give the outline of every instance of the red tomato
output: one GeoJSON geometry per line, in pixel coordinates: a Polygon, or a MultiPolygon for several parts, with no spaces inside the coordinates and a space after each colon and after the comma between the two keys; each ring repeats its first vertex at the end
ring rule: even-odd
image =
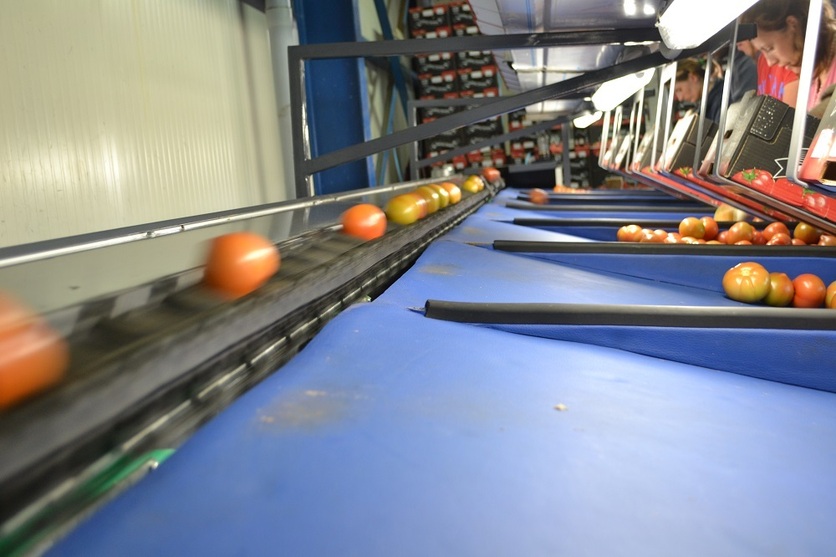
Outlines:
{"type": "Polygon", "coordinates": [[[793,280],[793,285],[795,290],[795,294],[792,301],[793,307],[812,308],[820,307],[825,303],[827,289],[822,279],[813,274],[806,273],[798,276],[793,280]]]}
{"type": "Polygon", "coordinates": [[[535,204],[542,205],[548,204],[549,200],[548,192],[538,188],[534,188],[529,193],[529,198],[531,202],[535,204]]]}
{"type": "Polygon", "coordinates": [[[791,245],[796,245],[800,246],[807,245],[805,241],[801,239],[797,238],[792,238],[791,243],[791,245]]]}
{"type": "Polygon", "coordinates": [[[639,225],[633,224],[621,226],[617,233],[617,240],[624,242],[635,242],[640,240],[642,229],[639,225]]]}
{"type": "Polygon", "coordinates": [[[390,221],[400,225],[408,225],[417,221],[425,216],[426,200],[421,196],[411,193],[396,196],[390,199],[385,205],[384,210],[386,217],[390,221]]]}
{"type": "Polygon", "coordinates": [[[744,262],[736,265],[726,272],[722,281],[723,288],[727,296],[733,300],[750,303],[760,301],[767,295],[770,285],[770,279],[769,272],[761,265],[755,262],[744,262]]]}
{"type": "Polygon", "coordinates": [[[664,243],[681,243],[684,238],[677,232],[669,232],[665,238],[664,243]]]}
{"type": "Polygon", "coordinates": [[[682,237],[691,237],[695,239],[700,239],[704,237],[705,233],[705,226],[701,220],[695,217],[686,217],[679,223],[679,232],[682,237]]]}
{"type": "Polygon", "coordinates": [[[746,241],[751,242],[754,237],[754,227],[747,222],[743,221],[735,222],[730,228],[726,240],[728,244],[735,244],[741,241],[746,241]]]}
{"type": "Polygon", "coordinates": [[[63,378],[69,363],[69,349],[67,343],[44,320],[16,301],[0,294],[0,409],[8,408],[56,384],[63,378]]]}
{"type": "Polygon", "coordinates": [[[280,254],[275,245],[267,239],[257,234],[249,232],[235,232],[215,238],[211,245],[204,275],[204,283],[211,288],[228,296],[235,298],[248,294],[260,287],[280,269],[280,254]]]}
{"type": "Polygon", "coordinates": [[[804,222],[799,222],[796,226],[793,232],[793,238],[802,240],[807,244],[816,244],[819,240],[821,233],[818,229],[804,222]]]}
{"type": "Polygon", "coordinates": [[[790,232],[787,226],[782,222],[772,222],[763,229],[763,235],[767,241],[771,240],[774,235],[778,233],[787,234],[785,235],[790,236],[790,232]]]}
{"type": "Polygon", "coordinates": [[[826,233],[822,233],[818,241],[818,245],[823,246],[832,246],[836,245],[836,236],[826,233]]]}
{"type": "Polygon", "coordinates": [[[664,242],[668,235],[667,231],[660,229],[653,230],[649,229],[643,229],[641,236],[639,241],[646,243],[664,243],[664,242]]]}
{"type": "Polygon", "coordinates": [[[768,240],[766,245],[792,245],[792,240],[788,234],[777,232],[768,240]]]}
{"type": "Polygon", "coordinates": [[[482,170],[482,175],[487,181],[492,183],[496,182],[500,179],[501,175],[500,171],[496,168],[492,167],[487,167],[482,170]]]}
{"type": "Polygon", "coordinates": [[[450,204],[456,204],[460,202],[462,197],[461,190],[457,185],[451,182],[443,182],[439,185],[447,191],[450,197],[450,204]]]}
{"type": "Polygon", "coordinates": [[[828,286],[826,290],[825,305],[828,308],[832,309],[836,309],[836,281],[832,281],[828,286]]]}
{"type": "Polygon", "coordinates": [[[765,245],[767,241],[762,232],[763,231],[755,230],[754,229],[752,243],[754,245],[765,245]]]}
{"type": "Polygon", "coordinates": [[[341,219],[344,233],[364,240],[371,240],[383,236],[386,230],[387,222],[385,212],[375,205],[371,204],[358,204],[348,209],[342,214],[341,219]]]}
{"type": "Polygon", "coordinates": [[[764,299],[765,303],[770,306],[781,307],[789,306],[793,300],[794,294],[794,289],[793,282],[786,273],[773,272],[769,274],[770,282],[770,287],[764,299]]]}
{"type": "Polygon", "coordinates": [[[719,242],[723,244],[727,244],[728,243],[727,238],[728,240],[728,232],[729,231],[726,230],[719,232],[715,239],[719,242]]]}
{"type": "Polygon", "coordinates": [[[703,237],[706,241],[710,241],[715,239],[719,233],[719,227],[715,219],[709,216],[705,216],[700,219],[702,223],[704,228],[704,233],[703,237]]]}

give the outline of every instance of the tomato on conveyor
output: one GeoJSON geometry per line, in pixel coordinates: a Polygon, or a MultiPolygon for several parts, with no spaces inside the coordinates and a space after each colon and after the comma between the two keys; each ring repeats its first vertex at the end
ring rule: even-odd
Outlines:
{"type": "Polygon", "coordinates": [[[15,300],[0,293],[0,409],[6,409],[60,382],[66,371],[69,361],[69,348],[64,339],[42,318],[15,300]]]}
{"type": "Polygon", "coordinates": [[[204,284],[213,290],[231,298],[238,298],[254,291],[268,281],[279,269],[281,261],[279,252],[275,245],[263,236],[250,232],[236,232],[217,237],[212,241],[205,271],[204,284]]]}

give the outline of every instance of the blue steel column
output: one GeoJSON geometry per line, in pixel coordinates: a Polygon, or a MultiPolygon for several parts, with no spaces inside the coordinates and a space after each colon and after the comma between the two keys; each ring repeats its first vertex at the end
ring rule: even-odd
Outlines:
{"type": "MultiPolygon", "coordinates": [[[[335,59],[313,60],[305,62],[305,89],[311,153],[312,158],[365,141],[369,136],[369,111],[364,62],[363,58],[339,58],[335,59]]],[[[355,0],[293,0],[293,8],[298,30],[300,44],[326,43],[358,40],[360,35],[355,0]]],[[[371,159],[366,158],[326,170],[314,176],[315,191],[318,195],[340,192],[374,185],[374,171],[371,159]]]]}

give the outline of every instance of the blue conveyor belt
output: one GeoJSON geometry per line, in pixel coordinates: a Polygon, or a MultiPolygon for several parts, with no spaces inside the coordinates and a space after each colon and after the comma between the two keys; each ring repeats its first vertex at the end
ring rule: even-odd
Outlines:
{"type": "Polygon", "coordinates": [[[487,205],[427,249],[412,268],[374,302],[355,306],[337,316],[287,365],[243,396],[199,431],[153,474],[106,506],[53,547],[48,555],[315,555],[402,556],[457,555],[758,556],[772,554],[827,555],[836,553],[832,529],[836,514],[836,394],[786,383],[828,381],[836,351],[833,334],[789,331],[660,328],[481,326],[432,320],[413,310],[430,298],[464,301],[737,306],[714,286],[683,284],[676,272],[661,281],[578,260],[562,261],[500,252],[480,244],[499,239],[578,241],[576,237],[503,223],[514,212],[497,202],[487,205]]]}

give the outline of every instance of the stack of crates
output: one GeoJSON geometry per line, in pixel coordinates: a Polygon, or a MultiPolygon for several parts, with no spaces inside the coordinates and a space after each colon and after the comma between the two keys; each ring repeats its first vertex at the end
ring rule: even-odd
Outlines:
{"type": "MultiPolygon", "coordinates": [[[[455,53],[445,52],[414,56],[414,67],[417,78],[416,98],[424,100],[494,97],[499,95],[498,68],[490,51],[468,51],[455,53]]],[[[466,0],[424,7],[416,7],[409,10],[409,33],[411,38],[442,38],[452,36],[478,35],[479,31],[470,5],[466,0]]],[[[451,149],[477,143],[505,132],[501,116],[450,131],[423,142],[422,153],[425,158],[437,156],[451,149]]],[[[505,166],[507,157],[502,145],[476,150],[451,160],[458,171],[468,166],[505,166]]],[[[420,108],[418,115],[420,123],[425,123],[465,108],[445,106],[420,108]]]]}

